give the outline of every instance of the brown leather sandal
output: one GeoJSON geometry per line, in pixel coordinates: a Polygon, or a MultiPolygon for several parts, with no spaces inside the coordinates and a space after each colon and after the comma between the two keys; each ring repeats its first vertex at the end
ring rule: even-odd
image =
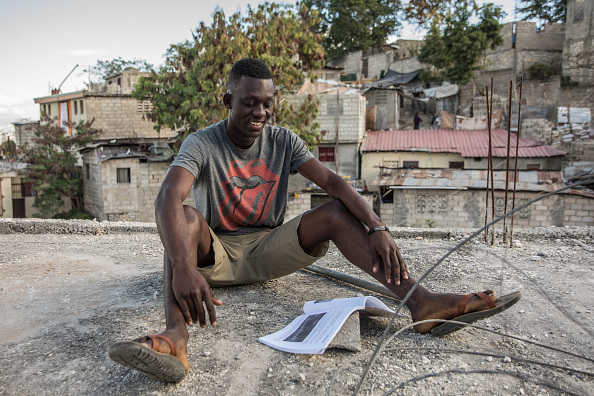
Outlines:
{"type": "MultiPolygon", "coordinates": [[[[522,296],[521,292],[517,291],[499,298],[494,303],[488,294],[495,294],[491,289],[487,291],[467,294],[462,299],[459,305],[457,312],[451,320],[458,322],[462,322],[468,324],[490,317],[507,309],[519,301],[522,296]],[[468,301],[475,295],[479,297],[485,302],[485,305],[477,310],[464,314],[468,301]]],[[[431,331],[432,335],[441,336],[446,335],[465,327],[465,324],[446,322],[438,326],[434,327],[431,331]]]]}
{"type": "Polygon", "coordinates": [[[177,351],[174,344],[168,337],[161,335],[150,335],[146,336],[152,341],[152,349],[136,341],[129,341],[119,342],[112,345],[109,350],[109,355],[112,360],[121,365],[136,370],[149,377],[158,381],[165,382],[180,382],[186,375],[186,368],[182,361],[175,356],[177,351]],[[165,341],[170,347],[171,353],[169,354],[158,352],[159,339],[165,341]]]}

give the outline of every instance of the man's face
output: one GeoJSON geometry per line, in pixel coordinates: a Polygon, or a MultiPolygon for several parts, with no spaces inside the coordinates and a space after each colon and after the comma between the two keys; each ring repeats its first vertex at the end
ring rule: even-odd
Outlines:
{"type": "Polygon", "coordinates": [[[260,79],[244,75],[241,78],[233,94],[225,94],[223,100],[226,107],[230,110],[227,128],[228,135],[232,142],[238,147],[244,149],[250,147],[253,142],[261,133],[268,119],[272,116],[274,96],[274,87],[272,79],[260,79]]]}

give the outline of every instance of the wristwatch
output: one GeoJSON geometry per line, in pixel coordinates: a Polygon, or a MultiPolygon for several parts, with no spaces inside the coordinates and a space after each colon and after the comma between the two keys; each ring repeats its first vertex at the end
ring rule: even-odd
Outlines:
{"type": "Polygon", "coordinates": [[[369,228],[368,235],[370,235],[375,232],[380,231],[386,231],[390,232],[390,231],[389,227],[385,226],[377,226],[379,227],[375,227],[370,229],[369,228]]]}

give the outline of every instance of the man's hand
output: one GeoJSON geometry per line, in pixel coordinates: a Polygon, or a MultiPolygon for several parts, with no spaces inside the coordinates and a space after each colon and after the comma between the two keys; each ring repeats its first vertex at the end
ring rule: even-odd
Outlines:
{"type": "Polygon", "coordinates": [[[383,266],[387,283],[391,283],[393,278],[395,285],[400,285],[402,279],[408,279],[408,274],[410,273],[405,263],[393,238],[389,232],[380,231],[372,233],[369,237],[369,242],[372,255],[372,264],[373,272],[378,273],[380,266],[380,261],[383,266]]]}
{"type": "Polygon", "coordinates": [[[187,324],[191,326],[195,323],[199,322],[201,327],[206,327],[206,319],[204,306],[206,306],[206,310],[212,326],[216,326],[216,318],[215,305],[220,306],[222,302],[216,299],[204,277],[194,268],[180,269],[173,272],[172,287],[173,291],[187,324]]]}

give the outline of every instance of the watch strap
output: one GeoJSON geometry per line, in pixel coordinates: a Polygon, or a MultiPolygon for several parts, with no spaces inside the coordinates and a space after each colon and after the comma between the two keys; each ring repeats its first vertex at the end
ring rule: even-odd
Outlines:
{"type": "Polygon", "coordinates": [[[385,226],[377,226],[379,227],[375,227],[370,229],[369,228],[368,235],[370,235],[375,232],[380,231],[385,231],[390,232],[390,231],[389,227],[385,226]]]}

